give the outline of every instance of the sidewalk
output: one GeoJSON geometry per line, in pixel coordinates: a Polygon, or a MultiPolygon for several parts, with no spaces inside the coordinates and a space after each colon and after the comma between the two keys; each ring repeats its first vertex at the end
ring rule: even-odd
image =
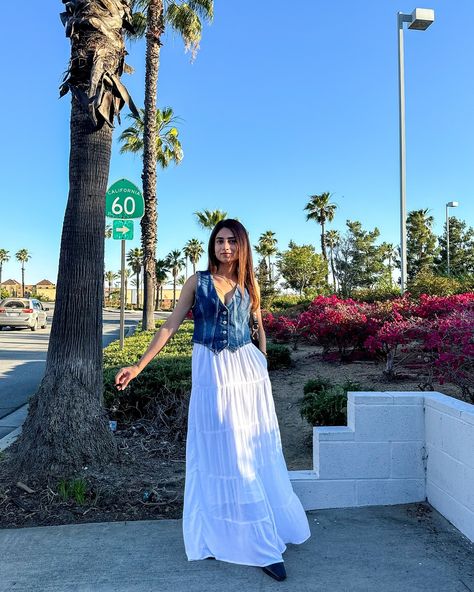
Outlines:
{"type": "Polygon", "coordinates": [[[287,573],[286,581],[277,582],[265,574],[260,568],[210,560],[188,562],[184,549],[181,520],[169,520],[88,524],[8,530],[0,530],[0,546],[2,553],[0,564],[0,592],[173,592],[177,591],[196,592],[249,592],[280,589],[297,592],[473,592],[474,588],[474,562],[473,545],[436,511],[422,512],[430,505],[408,504],[407,505],[307,511],[312,536],[302,545],[288,545],[283,556],[287,573]]]}

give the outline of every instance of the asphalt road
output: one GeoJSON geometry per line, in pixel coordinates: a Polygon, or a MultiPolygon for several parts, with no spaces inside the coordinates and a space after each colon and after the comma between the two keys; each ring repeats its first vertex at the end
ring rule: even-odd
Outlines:
{"type": "MultiPolygon", "coordinates": [[[[48,313],[48,327],[33,332],[29,329],[4,329],[0,331],[0,418],[4,417],[26,403],[31,395],[35,392],[43,376],[50,333],[50,325],[54,309],[54,305],[46,304],[50,309],[48,313]]],[[[119,312],[112,312],[104,311],[103,336],[103,347],[119,337],[119,312]]],[[[141,319],[141,312],[127,312],[125,316],[125,328],[132,326],[141,319]]]]}

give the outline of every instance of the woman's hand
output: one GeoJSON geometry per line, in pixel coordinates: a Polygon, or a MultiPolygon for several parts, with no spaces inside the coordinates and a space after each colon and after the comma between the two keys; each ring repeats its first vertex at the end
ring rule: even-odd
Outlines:
{"type": "Polygon", "coordinates": [[[128,367],[121,368],[115,377],[115,385],[118,390],[123,390],[127,387],[131,380],[135,378],[140,372],[140,371],[136,365],[128,367]]]}

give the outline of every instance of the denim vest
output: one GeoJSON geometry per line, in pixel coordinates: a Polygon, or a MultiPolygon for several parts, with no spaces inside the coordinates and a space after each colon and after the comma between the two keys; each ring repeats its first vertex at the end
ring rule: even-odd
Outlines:
{"type": "Polygon", "coordinates": [[[192,343],[199,343],[206,346],[216,354],[226,348],[233,351],[246,344],[251,342],[249,323],[251,302],[247,287],[243,298],[239,286],[236,287],[232,299],[228,305],[223,304],[216,291],[210,271],[197,271],[197,283],[194,303],[192,309],[194,321],[194,330],[192,338],[192,343]]]}

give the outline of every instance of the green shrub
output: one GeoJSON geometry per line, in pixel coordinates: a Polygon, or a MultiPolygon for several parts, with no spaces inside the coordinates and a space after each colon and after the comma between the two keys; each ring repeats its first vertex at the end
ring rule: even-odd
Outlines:
{"type": "Polygon", "coordinates": [[[341,384],[332,384],[331,381],[318,375],[315,379],[309,380],[304,387],[304,395],[301,402],[300,413],[312,426],[319,426],[347,425],[347,391],[371,391],[372,389],[362,387],[359,383],[348,380],[341,384]]]}
{"type": "Polygon", "coordinates": [[[311,300],[297,295],[281,295],[274,298],[271,305],[269,309],[272,312],[276,312],[283,311],[291,307],[302,304],[305,308],[310,304],[311,300]]]}
{"type": "Polygon", "coordinates": [[[357,289],[352,291],[351,297],[355,300],[371,303],[377,301],[385,301],[394,299],[401,296],[400,287],[383,287],[379,288],[363,288],[357,289]]]}
{"type": "Polygon", "coordinates": [[[463,290],[463,284],[457,279],[444,276],[435,275],[431,273],[420,273],[412,280],[407,282],[407,290],[414,298],[418,298],[423,293],[430,295],[445,296],[461,293],[463,290]]]}
{"type": "Polygon", "coordinates": [[[290,349],[285,345],[277,344],[270,342],[267,338],[268,370],[274,370],[280,368],[286,367],[290,367],[292,362],[290,349]]]}

